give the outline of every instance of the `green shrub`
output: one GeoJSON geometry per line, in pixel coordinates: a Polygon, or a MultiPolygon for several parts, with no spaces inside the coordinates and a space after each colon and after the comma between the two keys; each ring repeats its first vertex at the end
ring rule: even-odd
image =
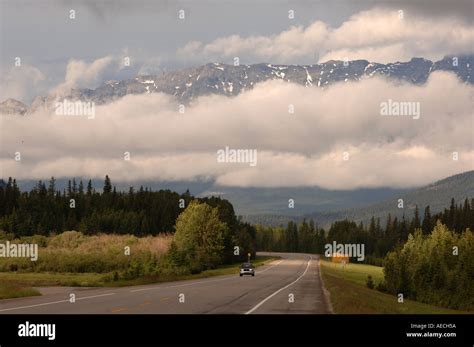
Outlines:
{"type": "Polygon", "coordinates": [[[373,289],[374,287],[374,283],[371,275],[368,275],[367,281],[366,284],[369,289],[373,289]]]}
{"type": "Polygon", "coordinates": [[[192,201],[183,213],[179,215],[176,223],[174,240],[176,245],[176,252],[178,258],[182,257],[185,264],[189,265],[191,273],[198,273],[203,270],[217,266],[223,262],[223,250],[226,248],[224,242],[229,232],[227,225],[219,219],[219,212],[218,208],[213,208],[207,204],[196,201],[192,201]]]}
{"type": "Polygon", "coordinates": [[[385,283],[386,282],[382,281],[378,283],[375,288],[377,288],[375,289],[381,292],[385,292],[385,293],[387,292],[387,288],[385,283]]]}

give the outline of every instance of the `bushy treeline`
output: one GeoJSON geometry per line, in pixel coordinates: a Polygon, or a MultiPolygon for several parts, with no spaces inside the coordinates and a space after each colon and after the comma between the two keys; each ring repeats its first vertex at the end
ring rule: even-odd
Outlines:
{"type": "Polygon", "coordinates": [[[67,231],[54,236],[45,236],[41,235],[27,236],[16,239],[12,235],[0,231],[0,242],[8,240],[12,243],[32,243],[38,245],[38,259],[32,262],[30,258],[14,257],[0,258],[0,272],[46,272],[69,273],[101,273],[110,275],[110,280],[123,278],[128,279],[149,275],[156,275],[159,271],[160,260],[168,251],[173,237],[168,234],[161,234],[157,236],[138,237],[131,235],[108,235],[104,234],[88,236],[76,231],[67,231]]]}
{"type": "Polygon", "coordinates": [[[429,206],[425,207],[423,215],[421,218],[417,205],[412,218],[399,218],[388,215],[386,223],[382,226],[379,219],[372,218],[368,224],[358,223],[347,220],[337,221],[332,224],[327,232],[323,229],[317,227],[311,219],[308,224],[305,220],[298,225],[291,220],[286,227],[269,227],[257,226],[257,249],[265,251],[308,252],[324,254],[324,244],[335,242],[340,243],[357,243],[365,245],[365,262],[374,264],[381,265],[386,254],[397,246],[406,243],[409,233],[413,234],[417,229],[421,229],[423,234],[429,235],[438,220],[445,224],[456,233],[461,233],[467,229],[474,229],[474,211],[471,207],[473,203],[467,199],[461,204],[456,204],[452,198],[450,208],[436,214],[432,215],[429,206]]]}
{"type": "Polygon", "coordinates": [[[289,252],[319,253],[323,252],[324,246],[326,242],[326,234],[324,229],[320,228],[311,219],[308,223],[305,219],[303,222],[298,225],[292,221],[288,222],[287,227],[267,227],[260,225],[256,225],[256,230],[257,250],[262,251],[289,252]]]}
{"type": "MultiPolygon", "coordinates": [[[[474,199],[465,199],[463,203],[456,204],[454,199],[452,197],[449,209],[447,208],[442,212],[433,215],[429,221],[429,224],[422,225],[423,234],[428,234],[436,224],[438,220],[445,224],[449,229],[458,233],[462,233],[467,229],[474,230],[474,199]]],[[[425,208],[425,216],[429,213],[429,206],[427,206],[428,212],[425,208]]],[[[423,220],[426,221],[426,216],[423,220]]]]}
{"type": "MultiPolygon", "coordinates": [[[[170,267],[170,274],[191,272],[196,273],[205,269],[246,259],[248,253],[255,257],[255,228],[237,218],[232,205],[229,201],[217,197],[195,198],[188,193],[180,194],[166,190],[155,192],[141,187],[137,192],[131,187],[128,192],[119,192],[112,186],[110,178],[106,176],[102,192],[95,191],[90,180],[85,189],[82,180],[77,185],[75,180],[69,181],[68,188],[61,192],[56,190],[54,177],[50,181],[48,187],[41,181],[29,192],[20,192],[15,180],[10,178],[5,186],[0,188],[0,228],[11,238],[24,238],[33,237],[37,240],[44,240],[40,237],[54,234],[69,235],[60,233],[69,230],[79,231],[75,236],[82,240],[82,235],[96,235],[100,233],[119,234],[142,237],[156,234],[178,232],[169,253],[161,261],[160,269],[170,267]],[[182,240],[192,240],[190,245],[182,240]]],[[[93,256],[101,257],[100,253],[91,252],[89,256],[77,262],[77,266],[66,266],[67,271],[82,272],[105,272],[111,269],[93,256]],[[82,266],[86,260],[91,264],[82,266]]],[[[43,252],[44,256],[54,260],[54,254],[58,255],[58,264],[69,264],[80,258],[74,252],[82,253],[77,248],[72,252],[49,252],[52,247],[46,247],[43,252]]],[[[142,259],[136,262],[136,267],[140,266],[154,269],[158,258],[145,252],[142,259]]],[[[34,265],[43,271],[61,271],[66,269],[55,268],[48,260],[48,266],[34,265]]],[[[149,274],[152,270],[138,269],[136,275],[149,274]]],[[[121,257],[122,261],[128,264],[130,257],[121,257]]],[[[107,254],[108,261],[114,258],[107,254]]]]}
{"type": "Polygon", "coordinates": [[[155,236],[138,237],[133,235],[120,235],[110,234],[88,235],[75,231],[68,231],[52,236],[37,235],[15,238],[14,234],[0,231],[0,242],[8,240],[14,243],[31,243],[39,245],[39,253],[37,261],[32,261],[28,258],[0,258],[0,271],[47,272],[107,273],[110,278],[107,280],[130,279],[146,276],[171,277],[196,273],[225,264],[247,259],[248,253],[254,260],[255,254],[255,230],[251,225],[241,222],[236,218],[232,205],[227,201],[212,197],[199,200],[193,200],[177,219],[175,227],[175,234],[162,234],[155,236]]]}
{"type": "Polygon", "coordinates": [[[405,298],[450,308],[470,310],[474,310],[474,234],[468,229],[461,233],[453,232],[444,224],[438,221],[430,235],[424,235],[420,229],[409,235],[407,242],[402,246],[387,255],[384,262],[384,269],[385,279],[381,288],[393,294],[403,294],[405,298]]]}
{"type": "MultiPolygon", "coordinates": [[[[93,188],[90,179],[85,187],[82,180],[77,183],[74,179],[69,181],[68,188],[62,191],[56,190],[56,183],[53,177],[47,185],[40,180],[30,192],[21,192],[15,180],[10,178],[4,187],[0,187],[0,229],[12,233],[17,237],[37,234],[44,235],[70,230],[75,230],[88,234],[107,233],[132,234],[137,236],[154,235],[164,232],[173,232],[177,217],[194,198],[188,192],[181,194],[167,190],[154,191],[141,187],[136,191],[131,187],[128,192],[119,192],[112,184],[110,178],[106,176],[102,192],[98,192],[93,188]]],[[[202,199],[214,206],[218,206],[226,222],[236,225],[236,220],[232,206],[229,202],[218,198],[202,199]]]]}

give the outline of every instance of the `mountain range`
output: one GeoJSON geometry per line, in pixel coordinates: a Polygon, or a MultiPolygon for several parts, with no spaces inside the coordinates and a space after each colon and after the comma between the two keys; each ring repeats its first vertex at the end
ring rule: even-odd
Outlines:
{"type": "MultiPolygon", "coordinates": [[[[120,81],[107,81],[95,89],[73,89],[61,97],[71,100],[92,101],[98,105],[111,102],[129,94],[140,94],[161,92],[173,96],[180,103],[187,104],[201,96],[213,94],[229,96],[235,96],[245,90],[252,89],[257,83],[270,80],[281,80],[311,87],[325,88],[335,83],[341,82],[356,81],[377,76],[382,76],[395,80],[418,84],[424,84],[434,71],[449,71],[457,75],[459,79],[466,83],[474,84],[474,75],[472,71],[474,64],[474,55],[464,55],[459,57],[449,56],[435,62],[422,58],[414,58],[407,62],[397,62],[385,64],[370,62],[366,60],[342,61],[332,60],[324,63],[309,65],[275,65],[263,63],[250,65],[240,65],[236,66],[219,63],[210,63],[202,66],[186,68],[155,75],[138,76],[134,78],[120,81]]],[[[52,95],[45,96],[37,96],[30,107],[18,101],[10,99],[0,103],[0,113],[17,113],[22,115],[33,112],[39,107],[47,105],[56,100],[57,95],[52,95]]]]}

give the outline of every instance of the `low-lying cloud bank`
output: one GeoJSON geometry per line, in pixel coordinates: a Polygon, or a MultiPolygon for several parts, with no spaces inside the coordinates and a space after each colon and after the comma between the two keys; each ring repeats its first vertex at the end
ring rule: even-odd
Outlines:
{"type": "Polygon", "coordinates": [[[95,106],[95,119],[79,116],[61,116],[41,111],[27,117],[1,116],[1,134],[0,177],[46,179],[50,177],[102,177],[107,173],[115,180],[182,180],[213,179],[220,185],[273,187],[288,186],[317,186],[333,189],[346,189],[383,186],[404,187],[423,185],[456,173],[474,169],[474,151],[472,145],[473,121],[472,115],[474,88],[447,72],[435,72],[424,86],[396,83],[379,78],[336,84],[324,90],[278,81],[265,82],[233,98],[214,95],[200,98],[180,113],[178,103],[166,94],[129,95],[113,103],[95,106]],[[217,150],[228,149],[257,150],[257,166],[246,163],[218,162],[217,150]],[[409,115],[381,116],[381,103],[390,102],[416,102],[420,108],[420,119],[409,115]],[[21,160],[15,161],[15,152],[20,152],[21,160]],[[289,105],[294,105],[294,113],[288,113],[289,105]],[[457,160],[453,160],[453,152],[457,152],[457,160]]]}

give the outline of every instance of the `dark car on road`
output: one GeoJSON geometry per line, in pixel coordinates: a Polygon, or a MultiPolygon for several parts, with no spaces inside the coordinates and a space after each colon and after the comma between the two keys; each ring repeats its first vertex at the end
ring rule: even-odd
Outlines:
{"type": "Polygon", "coordinates": [[[246,275],[250,275],[255,276],[255,268],[253,264],[249,263],[243,263],[240,267],[240,276],[246,275]]]}

